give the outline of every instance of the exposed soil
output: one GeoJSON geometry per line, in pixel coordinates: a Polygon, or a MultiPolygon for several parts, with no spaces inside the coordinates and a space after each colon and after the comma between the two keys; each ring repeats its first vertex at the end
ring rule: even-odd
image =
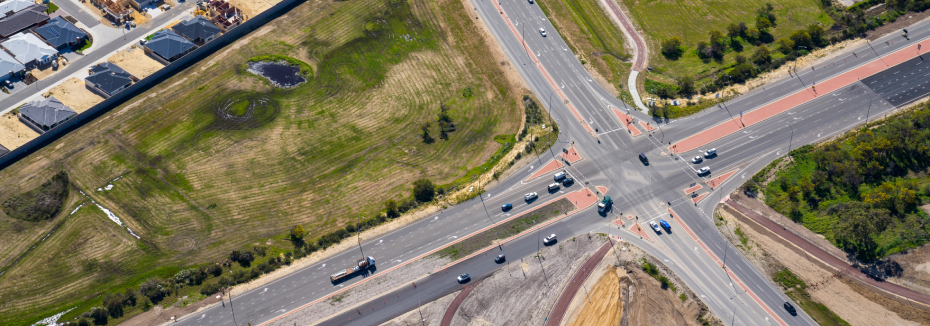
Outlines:
{"type": "Polygon", "coordinates": [[[273,5],[263,0],[253,0],[249,1],[245,0],[229,0],[228,2],[232,5],[242,10],[245,15],[247,19],[249,19],[271,7],[273,5]]]}
{"type": "MultiPolygon", "coordinates": [[[[903,32],[902,29],[930,17],[930,11],[926,10],[922,12],[909,12],[907,15],[899,17],[895,22],[883,25],[873,30],[866,33],[866,38],[873,41],[889,33],[899,34],[903,32]]],[[[904,40],[903,36],[899,37],[904,40]]]]}
{"type": "Polygon", "coordinates": [[[422,326],[439,325],[447,308],[451,303],[455,297],[461,291],[457,291],[432,302],[426,303],[419,309],[410,311],[389,321],[382,324],[384,326],[402,326],[415,325],[422,326]]]}
{"type": "Polygon", "coordinates": [[[39,136],[39,134],[21,122],[19,120],[12,112],[8,112],[0,117],[0,145],[3,145],[7,149],[12,150],[39,136]]]}
{"type": "Polygon", "coordinates": [[[42,95],[48,97],[53,96],[78,113],[84,112],[91,107],[103,101],[104,98],[90,91],[86,86],[84,82],[76,78],[72,77],[42,95]]]}
{"type": "Polygon", "coordinates": [[[700,317],[704,315],[704,320],[713,325],[723,325],[718,319],[709,314],[703,303],[695,299],[694,294],[669,270],[639,248],[626,243],[618,243],[612,252],[608,253],[597,268],[588,279],[585,286],[577,293],[561,325],[594,325],[701,325],[700,317]],[[677,292],[670,289],[664,289],[659,281],[642,271],[639,261],[644,258],[659,266],[662,274],[667,276],[677,288],[677,292]],[[679,293],[686,293],[687,301],[679,298],[679,293]]]}
{"type": "Polygon", "coordinates": [[[901,276],[889,278],[886,280],[925,294],[930,294],[930,244],[926,244],[920,247],[912,249],[900,254],[895,254],[886,259],[897,263],[901,268],[901,276]]]}
{"type": "MultiPolygon", "coordinates": [[[[825,306],[841,318],[853,325],[870,325],[883,324],[902,325],[927,324],[923,316],[927,313],[910,307],[902,307],[898,302],[886,299],[880,295],[871,293],[875,298],[868,298],[862,294],[869,291],[857,290],[858,285],[832,276],[836,271],[824,269],[807,255],[802,255],[786,246],[780,241],[770,238],[770,233],[763,234],[756,231],[753,227],[737,219],[725,210],[718,210],[718,216],[724,217],[717,229],[725,234],[744,255],[748,257],[751,263],[771,279],[774,272],[786,267],[809,285],[815,285],[806,289],[814,301],[825,306]],[[737,235],[732,232],[737,228],[747,238],[747,244],[743,246],[737,235]],[[905,314],[913,317],[903,318],[905,314]],[[884,302],[875,302],[877,298],[884,302]],[[726,223],[729,227],[721,224],[726,223]]],[[[739,202],[747,205],[745,200],[739,202]]]]}
{"type": "Polygon", "coordinates": [[[106,60],[122,68],[134,76],[140,79],[144,78],[152,74],[161,69],[164,65],[145,55],[143,50],[135,45],[123,51],[118,52],[106,60]]]}
{"type": "Polygon", "coordinates": [[[183,307],[174,307],[164,308],[160,305],[156,305],[148,311],[138,315],[119,324],[122,326],[141,326],[158,325],[171,322],[173,317],[179,318],[184,315],[192,313],[208,307],[213,304],[221,304],[220,300],[228,300],[228,297],[221,297],[219,298],[215,295],[183,307]]]}

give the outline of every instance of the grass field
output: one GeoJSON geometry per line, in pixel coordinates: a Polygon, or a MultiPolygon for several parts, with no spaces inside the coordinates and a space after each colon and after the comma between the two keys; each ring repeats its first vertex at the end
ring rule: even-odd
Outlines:
{"type": "MultiPolygon", "coordinates": [[[[712,60],[708,63],[703,63],[696,53],[697,42],[709,40],[709,32],[714,29],[726,34],[728,24],[743,21],[750,27],[754,26],[756,10],[767,3],[774,5],[777,26],[770,31],[776,40],[789,35],[793,32],[819,22],[824,23],[824,28],[829,29],[833,22],[821,8],[819,0],[758,0],[736,1],[708,0],[621,0],[624,6],[645,38],[650,51],[649,58],[649,65],[657,69],[648,75],[666,82],[673,82],[676,77],[691,76],[696,80],[707,77],[714,71],[731,66],[737,53],[732,51],[726,54],[722,63],[712,60]],[[661,42],[672,37],[680,37],[684,51],[681,58],[673,61],[665,58],[661,53],[661,42]]],[[[746,44],[742,54],[747,57],[751,56],[754,46],[746,44]]]]}
{"type": "MultiPolygon", "coordinates": [[[[624,46],[624,40],[622,32],[599,5],[597,0],[553,0],[537,2],[559,32],[571,49],[587,67],[605,79],[611,87],[606,87],[619,96],[623,88],[619,86],[626,83],[631,66],[630,60],[632,56],[624,46]]],[[[625,100],[631,99],[628,92],[623,92],[625,100]]]]}
{"type": "Polygon", "coordinates": [[[167,277],[186,267],[210,264],[226,256],[230,250],[262,245],[287,247],[283,234],[298,223],[314,237],[341,228],[360,215],[369,217],[381,212],[384,200],[408,197],[413,179],[429,178],[438,184],[452,184],[474,168],[486,163],[502,146],[518,132],[522,121],[522,90],[504,75],[505,66],[497,61],[468,12],[459,0],[355,0],[342,2],[309,1],[251,34],[257,35],[233,50],[220,50],[150,90],[0,172],[0,202],[39,186],[61,170],[67,172],[73,188],[56,218],[30,223],[0,215],[0,319],[1,325],[25,325],[76,306],[66,319],[99,304],[101,295],[133,287],[150,276],[167,277]],[[288,90],[273,89],[268,82],[244,72],[242,66],[249,58],[266,55],[284,55],[307,63],[315,74],[309,82],[288,90]],[[442,103],[447,106],[456,129],[441,141],[435,121],[442,103]],[[90,199],[110,210],[142,239],[137,239],[108,218],[90,199]],[[434,143],[426,144],[420,138],[420,125],[432,120],[434,143]],[[96,191],[112,183],[112,190],[96,191]]]}

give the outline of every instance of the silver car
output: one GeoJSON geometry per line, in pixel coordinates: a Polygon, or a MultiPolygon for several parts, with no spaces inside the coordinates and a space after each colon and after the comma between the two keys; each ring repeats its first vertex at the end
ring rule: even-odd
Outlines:
{"type": "Polygon", "coordinates": [[[698,170],[697,174],[700,175],[705,175],[709,173],[710,173],[710,168],[706,166],[698,170]]]}
{"type": "Polygon", "coordinates": [[[693,164],[697,164],[702,162],[703,161],[703,157],[699,156],[696,156],[691,160],[693,164]]]}
{"type": "Polygon", "coordinates": [[[537,198],[538,198],[538,196],[536,192],[532,192],[531,193],[527,193],[524,197],[525,201],[531,201],[537,198]]]}
{"type": "Polygon", "coordinates": [[[555,234],[551,234],[543,239],[543,243],[547,245],[556,241],[557,239],[556,235],[555,234]]]}
{"type": "Polygon", "coordinates": [[[547,35],[546,31],[542,28],[539,29],[540,34],[544,37],[548,36],[547,35]]]}

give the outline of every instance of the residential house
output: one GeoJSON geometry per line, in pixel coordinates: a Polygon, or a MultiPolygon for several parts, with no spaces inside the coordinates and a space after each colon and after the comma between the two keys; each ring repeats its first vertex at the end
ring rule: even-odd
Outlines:
{"type": "Polygon", "coordinates": [[[167,65],[171,62],[196,49],[196,45],[171,30],[161,30],[155,33],[150,41],[146,42],[144,46],[144,51],[155,59],[167,65]]]}
{"type": "Polygon", "coordinates": [[[0,3],[0,18],[4,17],[9,16],[15,13],[23,10],[36,3],[34,1],[24,0],[8,0],[0,3]]]}
{"type": "Polygon", "coordinates": [[[212,40],[221,33],[222,30],[208,20],[200,16],[195,17],[181,22],[173,26],[171,29],[183,37],[200,46],[212,40]]]}
{"type": "Polygon", "coordinates": [[[49,20],[50,16],[45,12],[48,8],[44,5],[38,4],[32,4],[27,8],[13,14],[0,19],[0,38],[6,38],[26,29],[49,20]]]}
{"type": "Polygon", "coordinates": [[[0,82],[4,81],[14,76],[19,75],[25,72],[25,66],[4,50],[0,49],[0,82]]]}
{"type": "Polygon", "coordinates": [[[212,17],[210,21],[224,32],[241,24],[246,18],[242,12],[242,11],[223,0],[207,0],[200,3],[201,8],[208,13],[212,17]]]}
{"type": "Polygon", "coordinates": [[[92,66],[89,70],[90,76],[84,79],[87,87],[106,98],[107,98],[129,87],[134,82],[139,80],[120,67],[113,63],[107,62],[92,66]]]}
{"type": "Polygon", "coordinates": [[[46,132],[75,116],[77,113],[54,97],[50,97],[42,100],[30,102],[22,106],[19,110],[19,120],[40,134],[46,132]]]}
{"type": "Polygon", "coordinates": [[[0,46],[12,54],[15,59],[30,69],[35,66],[48,63],[58,56],[58,51],[47,44],[34,34],[25,32],[14,35],[0,44],[0,46]]]}
{"type": "Polygon", "coordinates": [[[47,21],[46,24],[35,27],[31,30],[44,39],[48,44],[57,49],[74,46],[80,43],[89,36],[85,32],[66,20],[59,16],[47,21]]]}

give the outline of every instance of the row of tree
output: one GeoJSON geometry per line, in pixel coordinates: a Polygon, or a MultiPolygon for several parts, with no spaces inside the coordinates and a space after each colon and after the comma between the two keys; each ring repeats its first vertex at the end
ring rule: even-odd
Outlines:
{"type": "MultiPolygon", "coordinates": [[[[766,203],[793,220],[811,222],[812,231],[823,233],[839,247],[857,255],[861,259],[881,258],[930,240],[928,229],[928,216],[918,206],[930,200],[930,180],[923,176],[930,165],[930,105],[925,104],[920,108],[888,120],[878,127],[860,131],[853,136],[816,147],[808,145],[791,152],[792,166],[777,172],[775,179],[765,187],[766,203]]],[[[755,180],[761,182],[764,177],[759,175],[755,180]]]]}

